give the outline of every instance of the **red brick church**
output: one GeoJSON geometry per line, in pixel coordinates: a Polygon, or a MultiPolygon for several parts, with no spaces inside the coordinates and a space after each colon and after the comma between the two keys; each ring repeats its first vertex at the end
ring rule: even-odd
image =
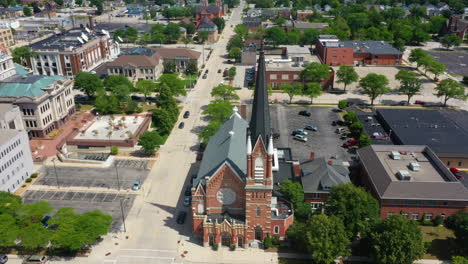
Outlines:
{"type": "Polygon", "coordinates": [[[286,230],[293,222],[294,217],[291,205],[281,198],[281,194],[277,190],[280,182],[293,177],[294,171],[289,149],[278,149],[274,147],[271,129],[267,89],[265,75],[265,57],[262,50],[259,58],[257,79],[250,123],[243,119],[236,109],[230,118],[224,122],[218,132],[212,136],[208,144],[196,178],[193,183],[192,196],[193,232],[202,238],[204,247],[215,244],[226,246],[235,245],[239,247],[259,247],[266,236],[277,236],[284,240],[286,230]]]}

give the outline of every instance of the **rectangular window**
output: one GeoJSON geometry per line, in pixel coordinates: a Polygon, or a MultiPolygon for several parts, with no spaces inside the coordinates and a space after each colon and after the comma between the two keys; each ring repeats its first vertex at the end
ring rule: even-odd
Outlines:
{"type": "Polygon", "coordinates": [[[428,221],[432,220],[433,215],[431,214],[426,214],[425,216],[425,220],[430,220],[428,221]]]}
{"type": "Polygon", "coordinates": [[[318,193],[312,193],[312,198],[320,198],[320,194],[318,193]]]}
{"type": "Polygon", "coordinates": [[[389,212],[388,214],[387,212],[387,217],[390,217],[395,214],[393,212],[389,212]]]}
{"type": "Polygon", "coordinates": [[[401,215],[405,218],[408,218],[408,213],[403,212],[401,215]]]}
{"type": "Polygon", "coordinates": [[[287,74],[282,74],[282,80],[289,80],[289,75],[287,74]]]}
{"type": "Polygon", "coordinates": [[[419,220],[419,214],[417,213],[413,213],[412,215],[412,219],[415,220],[419,220]]]}
{"type": "Polygon", "coordinates": [[[277,75],[275,74],[270,74],[270,80],[277,80],[277,75]]]}

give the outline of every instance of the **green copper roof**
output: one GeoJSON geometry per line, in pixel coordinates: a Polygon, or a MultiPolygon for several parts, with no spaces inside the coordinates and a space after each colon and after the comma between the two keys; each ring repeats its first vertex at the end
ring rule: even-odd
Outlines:
{"type": "Polygon", "coordinates": [[[19,64],[16,63],[14,64],[16,73],[20,75],[25,75],[29,73],[31,71],[25,67],[19,64]]]}
{"type": "Polygon", "coordinates": [[[5,82],[0,82],[0,97],[20,97],[24,96],[33,97],[39,96],[45,93],[43,89],[52,84],[56,81],[62,79],[66,79],[62,76],[50,76],[28,75],[17,75],[16,77],[5,82]]]}

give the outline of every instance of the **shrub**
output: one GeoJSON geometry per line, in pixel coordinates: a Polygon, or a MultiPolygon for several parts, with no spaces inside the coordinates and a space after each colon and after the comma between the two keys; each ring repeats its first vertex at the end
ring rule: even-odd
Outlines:
{"type": "Polygon", "coordinates": [[[217,251],[219,248],[219,244],[215,243],[214,245],[213,243],[213,250],[217,251]]]}
{"type": "Polygon", "coordinates": [[[363,124],[359,121],[355,122],[353,122],[350,126],[349,128],[351,133],[356,136],[359,136],[361,133],[363,129],[363,124]]]}
{"type": "Polygon", "coordinates": [[[26,181],[28,183],[32,182],[32,178],[27,178],[26,181]]]}
{"type": "Polygon", "coordinates": [[[236,249],[236,245],[235,244],[231,244],[230,246],[230,250],[234,251],[236,249]]]}
{"type": "Polygon", "coordinates": [[[349,105],[348,101],[346,100],[340,100],[338,103],[338,108],[340,109],[344,109],[348,107],[349,105]]]}
{"type": "Polygon", "coordinates": [[[468,262],[468,257],[458,256],[453,256],[452,259],[452,264],[467,264],[468,262]]]}
{"type": "Polygon", "coordinates": [[[437,215],[434,220],[434,225],[437,226],[442,225],[444,221],[444,217],[441,215],[437,215]]]}
{"type": "Polygon", "coordinates": [[[273,235],[272,238],[272,243],[275,247],[280,245],[280,239],[278,235],[273,235]]]}
{"type": "Polygon", "coordinates": [[[75,104],[75,107],[77,111],[80,111],[82,107],[82,105],[80,104],[75,104]]]}
{"type": "Polygon", "coordinates": [[[433,221],[429,220],[424,220],[420,223],[424,226],[433,226],[434,225],[433,221]]]}
{"type": "Polygon", "coordinates": [[[428,242],[424,242],[424,248],[426,252],[428,251],[432,244],[432,241],[426,241],[428,242]]]}
{"type": "Polygon", "coordinates": [[[264,240],[263,242],[265,250],[266,249],[271,248],[273,247],[272,238],[271,240],[270,236],[267,236],[264,240]]]}
{"type": "Polygon", "coordinates": [[[468,85],[468,76],[464,76],[462,82],[463,84],[468,85]]]}
{"type": "Polygon", "coordinates": [[[111,155],[117,155],[119,151],[119,150],[118,146],[112,146],[111,149],[111,155]]]}
{"type": "Polygon", "coordinates": [[[358,121],[357,115],[356,115],[355,111],[348,111],[343,117],[344,120],[349,123],[353,123],[358,121]]]}
{"type": "Polygon", "coordinates": [[[31,178],[37,178],[38,177],[38,173],[33,173],[32,175],[31,173],[31,178]]]}

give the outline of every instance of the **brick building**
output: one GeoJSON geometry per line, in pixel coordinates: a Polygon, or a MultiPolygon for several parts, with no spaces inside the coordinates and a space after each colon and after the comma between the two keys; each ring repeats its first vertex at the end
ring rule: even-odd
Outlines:
{"type": "Polygon", "coordinates": [[[438,215],[445,217],[449,216],[458,211],[468,209],[468,189],[446,168],[442,162],[429,147],[412,145],[373,145],[357,150],[361,166],[361,182],[370,193],[378,200],[380,207],[380,217],[385,218],[395,214],[400,214],[410,219],[419,220],[433,220],[438,215]]]}
{"type": "Polygon", "coordinates": [[[234,114],[226,121],[222,125],[218,132],[211,137],[207,147],[197,175],[193,182],[192,197],[193,232],[202,238],[204,246],[219,244],[225,246],[236,245],[240,247],[259,247],[266,236],[277,236],[283,240],[285,236],[285,232],[292,223],[294,218],[292,209],[288,202],[282,200],[275,189],[281,180],[293,178],[293,171],[292,162],[283,161],[285,150],[274,148],[271,132],[267,90],[265,76],[265,57],[262,51],[259,58],[258,73],[250,123],[245,120],[234,109],[234,114]]]}
{"type": "Polygon", "coordinates": [[[104,31],[98,32],[93,31],[94,25],[90,22],[91,30],[87,29],[77,28],[68,31],[61,34],[54,35],[30,45],[31,49],[38,55],[29,59],[29,66],[35,74],[52,76],[61,75],[72,78],[79,72],[85,71],[90,71],[107,60],[115,58],[120,54],[120,47],[118,43],[111,38],[108,32],[104,31]]]}
{"type": "Polygon", "coordinates": [[[359,41],[355,40],[345,41],[341,41],[334,35],[321,35],[317,38],[315,51],[321,62],[325,64],[332,65],[401,65],[403,53],[384,41],[359,41]]]}
{"type": "MultiPolygon", "coordinates": [[[[278,87],[283,84],[290,84],[300,82],[304,82],[300,76],[300,72],[305,68],[301,66],[295,66],[295,63],[287,62],[277,62],[273,61],[267,65],[266,74],[266,78],[267,84],[271,85],[273,88],[278,87]]],[[[325,89],[332,89],[333,87],[335,72],[331,67],[330,70],[330,74],[328,78],[320,82],[325,89]]]]}
{"type": "Polygon", "coordinates": [[[310,18],[313,14],[313,10],[297,10],[296,13],[296,20],[301,21],[309,21],[310,18]]]}
{"type": "Polygon", "coordinates": [[[2,45],[7,48],[8,48],[14,45],[15,43],[12,32],[10,28],[0,28],[0,45],[2,45]]]}
{"type": "Polygon", "coordinates": [[[467,37],[468,25],[468,16],[467,14],[463,14],[461,15],[455,15],[451,17],[450,18],[442,29],[442,33],[445,34],[455,34],[463,40],[467,37]]]}
{"type": "Polygon", "coordinates": [[[222,17],[224,13],[222,2],[223,1],[217,0],[216,0],[216,4],[212,5],[214,4],[208,5],[208,1],[202,1],[201,0],[200,5],[196,6],[195,11],[196,27],[200,26],[201,23],[202,25],[201,19],[206,18],[212,19],[216,17],[222,17]]]}

